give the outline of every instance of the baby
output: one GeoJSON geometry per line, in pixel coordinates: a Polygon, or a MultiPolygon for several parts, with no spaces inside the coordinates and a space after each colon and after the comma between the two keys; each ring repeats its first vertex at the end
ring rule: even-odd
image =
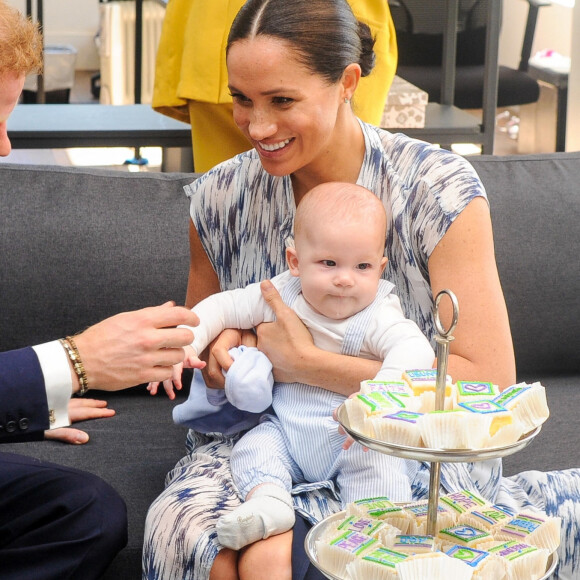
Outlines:
{"type": "MultiPolygon", "coordinates": [[[[283,299],[297,314],[311,333],[316,346],[328,351],[383,361],[376,380],[398,380],[405,369],[431,367],[435,356],[430,344],[415,323],[405,318],[391,283],[380,278],[388,260],[384,255],[387,222],[384,207],[378,198],[368,190],[353,184],[327,183],[316,187],[304,196],[297,208],[294,226],[294,247],[287,247],[286,256],[289,270],[271,279],[283,299]]],[[[345,400],[344,396],[322,388],[298,383],[276,383],[272,390],[271,365],[261,374],[257,356],[266,357],[254,349],[248,349],[237,357],[228,372],[243,377],[237,387],[226,379],[226,394],[229,401],[252,411],[262,411],[271,404],[276,415],[268,414],[235,445],[230,459],[234,481],[245,503],[217,521],[217,533],[220,544],[236,550],[256,541],[291,529],[295,519],[291,492],[292,484],[331,481],[338,486],[343,505],[358,498],[381,495],[410,501],[410,475],[402,468],[393,469],[391,458],[373,451],[365,453],[360,445],[343,450],[344,436],[338,433],[331,411],[345,400]],[[246,369],[238,374],[236,364],[246,369]],[[250,365],[241,362],[248,355],[250,365]]],[[[195,339],[191,347],[186,347],[185,367],[204,368],[198,356],[224,328],[249,329],[275,318],[262,296],[259,283],[244,288],[215,294],[202,301],[193,309],[202,323],[194,329],[195,339]]],[[[195,404],[194,384],[188,400],[174,409],[182,413],[195,404]]],[[[218,402],[224,391],[208,390],[213,401],[218,402]]],[[[181,368],[177,367],[175,377],[180,376],[181,368]]]]}

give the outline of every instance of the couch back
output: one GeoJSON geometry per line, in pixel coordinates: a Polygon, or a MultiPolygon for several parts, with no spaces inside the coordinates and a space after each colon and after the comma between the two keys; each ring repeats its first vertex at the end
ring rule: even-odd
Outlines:
{"type": "Polygon", "coordinates": [[[519,378],[531,378],[549,375],[580,373],[580,152],[521,156],[477,156],[469,158],[482,180],[489,197],[493,223],[496,257],[509,313],[519,378]]]}
{"type": "MultiPolygon", "coordinates": [[[[138,173],[61,167],[0,164],[0,350],[16,348],[73,333],[110,315],[170,300],[184,302],[188,273],[188,202],[181,188],[195,177],[189,174],[138,173]]],[[[559,374],[580,373],[580,153],[505,157],[481,156],[468,158],[481,177],[490,199],[498,266],[509,312],[520,379],[559,374]]]]}
{"type": "Polygon", "coordinates": [[[1,163],[0,171],[0,350],[7,350],[50,340],[76,332],[110,315],[172,300],[182,305],[185,299],[189,262],[188,233],[188,201],[182,188],[195,178],[189,174],[135,173],[108,170],[47,166],[16,165],[1,163]]]}

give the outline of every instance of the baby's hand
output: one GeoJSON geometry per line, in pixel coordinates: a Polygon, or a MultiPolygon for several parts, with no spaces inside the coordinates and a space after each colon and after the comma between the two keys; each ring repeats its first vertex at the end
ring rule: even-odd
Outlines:
{"type": "MultiPolygon", "coordinates": [[[[174,364],[172,378],[170,379],[164,380],[162,384],[167,395],[170,400],[174,400],[176,395],[174,389],[181,390],[182,386],[181,377],[183,366],[183,362],[174,364]]],[[[160,382],[152,382],[148,384],[147,389],[153,397],[157,393],[160,382]]]]}
{"type": "MultiPolygon", "coordinates": [[[[188,346],[184,348],[185,354],[183,362],[175,364],[173,368],[172,378],[163,381],[163,386],[170,400],[175,400],[175,389],[180,390],[182,389],[182,382],[181,380],[183,368],[195,368],[202,369],[207,364],[199,359],[193,347],[188,346]]],[[[148,384],[147,389],[151,395],[156,395],[157,393],[160,382],[152,382],[148,384]]]]}
{"type": "MultiPolygon", "coordinates": [[[[343,443],[342,448],[347,451],[355,442],[355,441],[345,430],[339,422],[339,424],[337,429],[339,434],[346,435],[346,439],[343,443]]],[[[334,408],[332,412],[332,416],[335,421],[338,422],[338,408],[334,408]]],[[[370,448],[363,446],[363,451],[367,452],[370,448]]],[[[349,396],[351,399],[359,393],[354,393],[349,396]]]]}
{"type": "Polygon", "coordinates": [[[199,358],[193,347],[188,346],[184,348],[185,354],[183,364],[183,368],[192,368],[203,369],[207,364],[199,358]]]}

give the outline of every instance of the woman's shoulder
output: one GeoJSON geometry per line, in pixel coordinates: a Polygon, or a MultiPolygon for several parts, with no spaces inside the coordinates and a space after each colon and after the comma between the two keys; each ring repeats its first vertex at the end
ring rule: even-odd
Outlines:
{"type": "Polygon", "coordinates": [[[395,206],[405,199],[405,205],[411,201],[421,205],[430,199],[437,198],[442,205],[455,205],[456,199],[471,198],[477,196],[485,196],[485,191],[479,178],[473,167],[464,157],[426,142],[411,138],[401,133],[394,133],[375,127],[367,125],[365,130],[371,151],[367,158],[366,172],[370,178],[378,179],[382,184],[383,196],[387,196],[395,206]]]}
{"type": "Polygon", "coordinates": [[[415,176],[419,173],[425,173],[433,171],[439,173],[443,172],[448,174],[454,171],[465,171],[470,174],[476,175],[472,166],[464,157],[433,144],[410,137],[401,132],[391,132],[375,126],[365,124],[365,130],[367,134],[375,135],[375,144],[379,144],[381,151],[391,167],[400,173],[409,173],[415,176]]]}

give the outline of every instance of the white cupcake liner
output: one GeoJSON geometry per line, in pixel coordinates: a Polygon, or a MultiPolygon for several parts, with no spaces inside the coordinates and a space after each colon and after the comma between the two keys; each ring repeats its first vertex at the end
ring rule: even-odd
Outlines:
{"type": "Polygon", "coordinates": [[[415,447],[421,446],[421,436],[418,428],[416,422],[414,423],[386,417],[374,417],[367,420],[372,430],[374,438],[380,441],[388,442],[394,444],[415,447]]]}
{"type": "Polygon", "coordinates": [[[474,577],[472,569],[461,561],[453,559],[441,552],[436,553],[420,554],[407,559],[396,566],[400,580],[470,580],[474,577]]]}
{"type": "Polygon", "coordinates": [[[456,412],[435,412],[422,415],[417,422],[423,442],[426,448],[437,449],[479,449],[487,446],[489,439],[489,428],[491,421],[490,416],[458,411],[456,412]]]}
{"type": "MultiPolygon", "coordinates": [[[[505,562],[507,569],[507,577],[511,580],[537,580],[545,575],[549,553],[547,550],[538,548],[514,559],[508,557],[500,556],[505,562]]],[[[516,542],[509,542],[497,546],[492,552],[495,556],[501,554],[509,544],[519,544],[516,542]]]]}

